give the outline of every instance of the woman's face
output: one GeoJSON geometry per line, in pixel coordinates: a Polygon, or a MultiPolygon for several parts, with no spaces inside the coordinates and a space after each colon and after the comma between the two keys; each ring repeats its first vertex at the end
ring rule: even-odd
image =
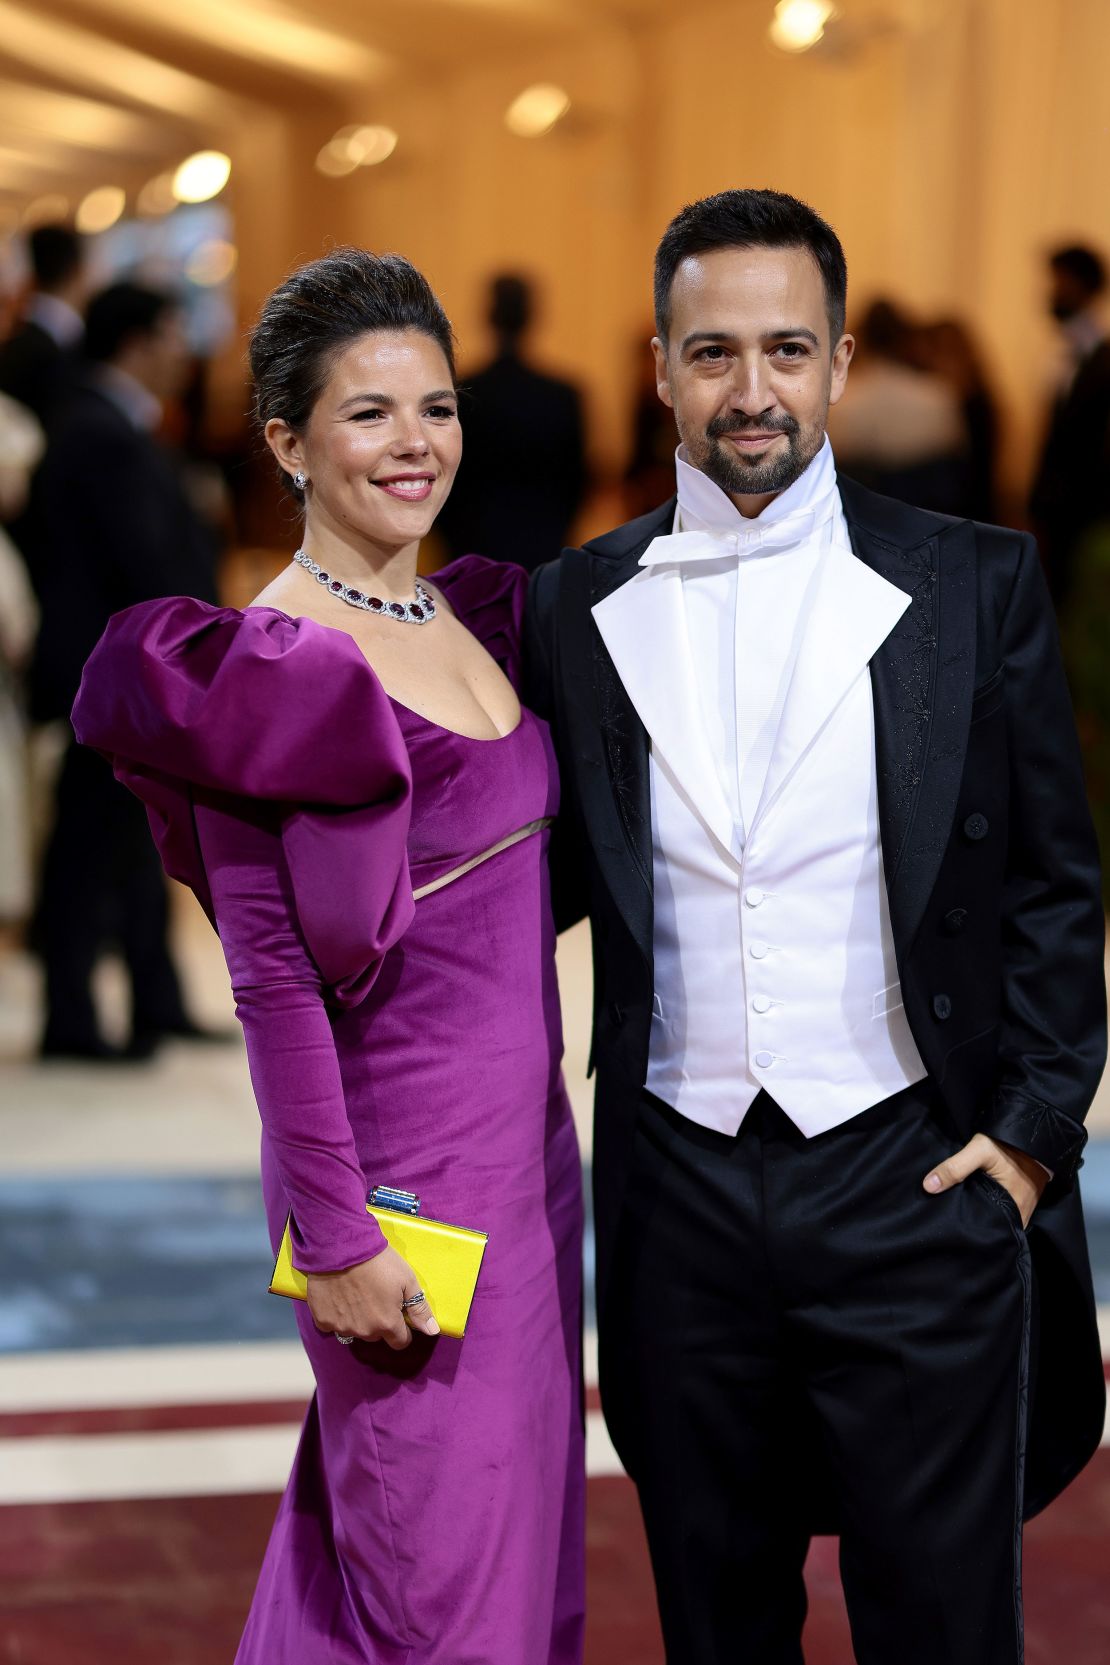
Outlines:
{"type": "Polygon", "coordinates": [[[310,480],[306,495],[309,526],[321,522],[362,537],[382,548],[400,548],[417,542],[428,532],[449,492],[461,459],[462,437],[450,367],[440,345],[420,330],[370,332],[356,339],[338,356],[302,434],[294,436],[284,423],[268,424],[267,437],[287,471],[303,470],[310,480]]]}

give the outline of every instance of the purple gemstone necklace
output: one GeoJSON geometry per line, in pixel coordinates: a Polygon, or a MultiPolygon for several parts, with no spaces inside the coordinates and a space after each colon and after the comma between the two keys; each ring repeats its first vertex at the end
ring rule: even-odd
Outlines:
{"type": "Polygon", "coordinates": [[[395,620],[420,625],[430,622],[436,615],[436,604],[432,596],[419,580],[415,580],[415,600],[405,603],[395,601],[387,602],[349,586],[322,569],[302,548],[295,552],[293,558],[332,595],[351,606],[370,613],[395,620]]]}

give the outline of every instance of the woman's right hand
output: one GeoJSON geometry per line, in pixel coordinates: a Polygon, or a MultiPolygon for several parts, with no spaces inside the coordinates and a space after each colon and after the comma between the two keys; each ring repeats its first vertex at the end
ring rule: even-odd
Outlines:
{"type": "Polygon", "coordinates": [[[338,1272],[307,1274],[307,1299],[316,1327],[322,1332],[370,1342],[384,1341],[395,1350],[402,1350],[411,1343],[413,1329],[431,1337],[441,1332],[426,1298],[402,1312],[402,1302],[420,1293],[420,1283],[408,1263],[389,1246],[371,1259],[338,1272]]]}

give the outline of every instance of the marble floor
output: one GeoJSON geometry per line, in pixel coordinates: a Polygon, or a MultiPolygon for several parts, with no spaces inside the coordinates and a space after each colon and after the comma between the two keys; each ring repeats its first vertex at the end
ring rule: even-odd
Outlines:
{"type": "MultiPolygon", "coordinates": [[[[239,1039],[212,1046],[169,1045],[149,1067],[87,1069],[30,1062],[39,987],[32,963],[12,953],[0,958],[0,1237],[7,1291],[0,1307],[0,1659],[15,1665],[229,1665],[310,1385],[287,1304],[267,1297],[268,1249],[256,1176],[258,1128],[239,1039]]],[[[1028,1532],[1026,1594],[1029,1665],[1102,1665],[1110,1655],[1110,1449],[1104,1449],[1077,1484],[1028,1532]]],[[[592,1330],[588,1338],[589,1571],[590,1593],[589,1665],[662,1665],[649,1572],[632,1492],[605,1432],[598,1407],[592,1330]]],[[[178,894],[176,934],[194,1012],[208,1024],[231,1028],[230,997],[218,944],[187,898],[178,894]]],[[[567,1071],[584,1153],[589,1163],[589,1098],[584,1065],[590,996],[587,938],[579,930],[559,950],[568,1039],[567,1071]]],[[[811,1665],[851,1665],[833,1540],[816,1541],[807,1570],[811,1604],[806,1653],[811,1665]]],[[[1091,1122],[1095,1133],[1084,1179],[1100,1302],[1110,1318],[1110,1096],[1104,1087],[1091,1122]]],[[[118,976],[107,966],[100,991],[109,1028],[122,1008],[118,976]]]]}

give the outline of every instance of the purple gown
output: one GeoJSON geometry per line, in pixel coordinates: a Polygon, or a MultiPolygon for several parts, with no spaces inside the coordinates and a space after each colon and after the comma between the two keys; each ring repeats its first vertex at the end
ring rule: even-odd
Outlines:
{"type": "MultiPolygon", "coordinates": [[[[78,738],[110,756],[118,775],[144,799],[168,872],[192,886],[219,931],[232,978],[261,1119],[263,1188],[274,1246],[292,1209],[297,1264],[309,1271],[341,1268],[372,1256],[383,1242],[363,1203],[378,1182],[417,1191],[426,1214],[490,1233],[466,1339],[416,1337],[408,1351],[340,1346],[295,1305],[317,1385],[236,1660],[240,1665],[578,1665],[582,1651],[584,1461],[580,1377],[581,1179],[575,1133],[560,1073],[561,1035],[544,833],[531,836],[415,904],[411,892],[557,808],[557,775],[547,727],[527,710],[512,735],[488,741],[458,736],[392,701],[348,634],[263,607],[241,612],[174,597],[117,614],[89,662],[73,716],[78,738]]],[[[470,556],[437,575],[455,611],[516,684],[524,573],[470,556]]]]}

